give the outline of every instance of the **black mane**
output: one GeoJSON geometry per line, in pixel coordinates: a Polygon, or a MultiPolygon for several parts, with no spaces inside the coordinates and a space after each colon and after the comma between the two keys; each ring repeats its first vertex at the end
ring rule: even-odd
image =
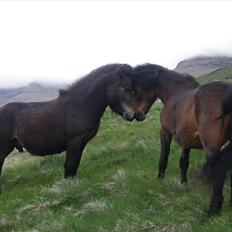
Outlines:
{"type": "Polygon", "coordinates": [[[186,87],[192,87],[194,88],[199,86],[199,84],[195,79],[195,78],[188,74],[184,73],[179,73],[175,71],[171,70],[168,69],[159,65],[153,64],[148,64],[150,63],[147,64],[139,65],[134,68],[134,74],[137,78],[136,79],[137,84],[142,86],[145,88],[149,88],[156,87],[157,85],[158,78],[162,79],[166,78],[166,80],[179,85],[180,84],[185,86],[186,87]]]}
{"type": "Polygon", "coordinates": [[[168,70],[168,69],[162,66],[155,64],[146,63],[146,64],[139,65],[134,68],[134,72],[137,73],[144,72],[148,72],[161,71],[168,70]]]}
{"type": "Polygon", "coordinates": [[[110,64],[102,66],[92,71],[88,74],[77,80],[66,89],[60,89],[59,92],[59,96],[63,96],[73,92],[75,91],[79,91],[81,90],[86,91],[91,88],[91,86],[96,79],[101,78],[104,74],[118,70],[118,68],[123,64],[118,64],[114,63],[116,64],[110,64]]]}

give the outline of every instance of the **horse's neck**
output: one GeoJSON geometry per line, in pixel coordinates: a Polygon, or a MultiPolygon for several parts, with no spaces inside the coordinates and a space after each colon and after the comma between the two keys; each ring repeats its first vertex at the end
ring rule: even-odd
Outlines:
{"type": "Polygon", "coordinates": [[[80,103],[83,107],[82,108],[86,109],[86,110],[91,116],[92,117],[96,119],[100,119],[105,111],[107,104],[106,92],[105,90],[107,86],[108,82],[103,80],[98,80],[100,81],[94,80],[92,80],[96,82],[90,84],[88,89],[84,89],[79,91],[75,94],[75,98],[77,98],[80,103]]]}
{"type": "Polygon", "coordinates": [[[192,89],[192,86],[191,88],[183,85],[181,83],[177,83],[174,79],[166,77],[159,77],[158,80],[156,90],[157,96],[163,103],[164,104],[168,103],[168,101],[174,97],[177,97],[178,95],[182,95],[192,89]]]}
{"type": "Polygon", "coordinates": [[[181,92],[177,89],[171,88],[171,86],[159,86],[156,91],[157,95],[157,97],[164,103],[162,104],[166,104],[170,99],[174,97],[181,92]]]}

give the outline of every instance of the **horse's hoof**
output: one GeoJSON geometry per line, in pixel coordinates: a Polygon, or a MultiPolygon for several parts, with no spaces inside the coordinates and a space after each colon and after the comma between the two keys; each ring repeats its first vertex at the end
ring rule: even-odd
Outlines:
{"type": "Polygon", "coordinates": [[[181,184],[186,185],[187,185],[187,180],[181,180],[181,184]]]}
{"type": "Polygon", "coordinates": [[[158,179],[163,179],[164,177],[164,173],[159,173],[157,176],[158,179]]]}
{"type": "Polygon", "coordinates": [[[207,216],[218,216],[220,212],[220,209],[216,208],[211,208],[207,210],[204,211],[209,215],[207,216]]]}

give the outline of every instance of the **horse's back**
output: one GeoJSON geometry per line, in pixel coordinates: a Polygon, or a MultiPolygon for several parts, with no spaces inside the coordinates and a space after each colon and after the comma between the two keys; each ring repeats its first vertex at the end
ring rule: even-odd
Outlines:
{"type": "Polygon", "coordinates": [[[200,114],[201,113],[221,114],[221,104],[222,100],[226,93],[232,90],[232,84],[220,81],[214,81],[216,82],[211,82],[201,86],[198,90],[195,96],[196,106],[201,109],[201,112],[197,112],[200,114]]]}

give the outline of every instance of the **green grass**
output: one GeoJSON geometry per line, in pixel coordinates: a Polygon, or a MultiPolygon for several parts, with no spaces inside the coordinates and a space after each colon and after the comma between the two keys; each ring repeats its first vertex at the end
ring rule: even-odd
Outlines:
{"type": "Polygon", "coordinates": [[[199,177],[204,158],[203,153],[196,150],[191,153],[189,176],[189,185],[181,185],[179,165],[180,150],[177,145],[172,144],[171,153],[165,179],[161,180],[156,179],[160,148],[159,141],[159,113],[162,106],[156,103],[145,121],[141,123],[137,122],[129,123],[107,111],[104,116],[98,135],[86,147],[76,180],[63,180],[63,172],[64,154],[47,157],[33,157],[26,153],[22,154],[15,153],[8,159],[3,171],[2,180],[2,193],[0,197],[0,231],[35,232],[57,232],[70,231],[87,232],[96,231],[100,232],[113,231],[123,232],[128,231],[182,232],[195,231],[199,232],[226,231],[231,231],[232,221],[232,209],[228,206],[229,187],[226,183],[225,194],[225,203],[220,216],[210,218],[203,211],[208,208],[211,191],[209,187],[202,183],[199,177]]]}
{"type": "Polygon", "coordinates": [[[232,81],[232,66],[227,66],[229,67],[222,68],[212,72],[208,74],[203,75],[197,78],[198,81],[202,84],[204,84],[208,82],[215,81],[232,81]]]}

